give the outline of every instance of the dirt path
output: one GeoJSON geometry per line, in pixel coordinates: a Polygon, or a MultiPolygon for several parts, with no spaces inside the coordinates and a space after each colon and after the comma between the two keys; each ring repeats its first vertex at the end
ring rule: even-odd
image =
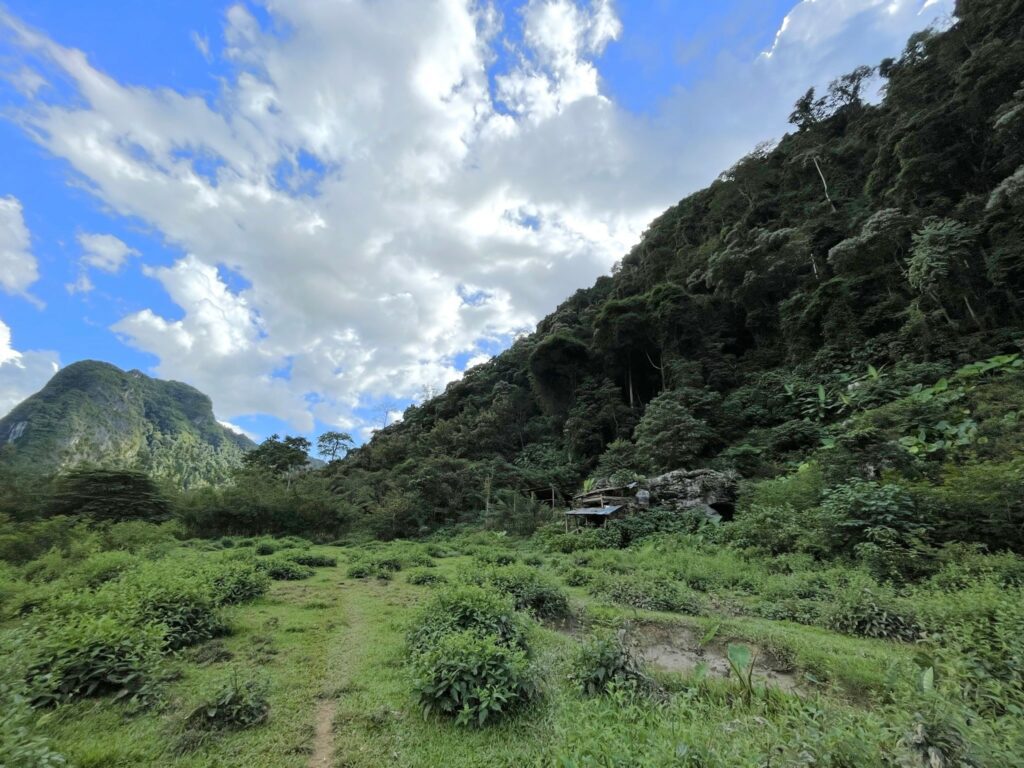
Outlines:
{"type": "Polygon", "coordinates": [[[329,699],[320,703],[317,709],[315,721],[315,738],[313,752],[309,762],[310,768],[328,768],[333,764],[334,744],[334,719],[337,709],[337,704],[335,700],[329,699]]]}

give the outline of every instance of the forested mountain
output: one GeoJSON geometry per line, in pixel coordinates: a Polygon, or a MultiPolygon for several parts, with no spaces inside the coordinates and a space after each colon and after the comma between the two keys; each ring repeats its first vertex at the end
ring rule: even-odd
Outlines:
{"type": "Polygon", "coordinates": [[[450,522],[490,506],[501,490],[573,492],[587,476],[652,472],[682,466],[732,467],[747,477],[770,477],[816,455],[836,476],[876,478],[885,472],[924,473],[922,455],[936,466],[957,462],[953,447],[995,445],[998,430],[954,399],[922,397],[965,365],[997,356],[994,367],[1011,366],[1024,341],[1024,5],[1020,0],[960,0],[952,28],[915,34],[900,57],[840,77],[822,96],[809,91],[792,112],[793,132],[745,157],[712,184],[662,213],[610,275],[573,295],[503,354],[476,368],[329,469],[337,493],[395,535],[450,522]],[[865,104],[863,93],[880,82],[885,94],[880,104],[865,104]]]}
{"type": "Polygon", "coordinates": [[[215,419],[210,398],[192,387],[178,382],[153,379],[136,370],[126,372],[105,362],[80,361],[58,371],[41,391],[28,398],[0,421],[0,463],[22,473],[47,474],[83,464],[143,470],[183,488],[221,482],[240,464],[243,453],[254,446],[248,438],[224,427],[215,419]]]}

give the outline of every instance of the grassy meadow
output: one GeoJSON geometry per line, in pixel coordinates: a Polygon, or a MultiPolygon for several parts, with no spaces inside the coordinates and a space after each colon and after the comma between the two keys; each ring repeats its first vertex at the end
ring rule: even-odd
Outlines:
{"type": "Polygon", "coordinates": [[[575,547],[588,541],[550,528],[527,540],[486,532],[464,533],[431,541],[331,546],[290,538],[177,541],[169,525],[122,522],[84,539],[82,530],[40,559],[3,571],[4,654],[3,766],[432,766],[508,766],[1012,765],[1024,734],[1017,704],[1021,669],[1009,642],[1020,628],[1022,559],[1010,556],[961,557],[910,589],[896,590],[860,570],[795,556],[755,557],[696,534],[652,534],[623,549],[575,547]]]}

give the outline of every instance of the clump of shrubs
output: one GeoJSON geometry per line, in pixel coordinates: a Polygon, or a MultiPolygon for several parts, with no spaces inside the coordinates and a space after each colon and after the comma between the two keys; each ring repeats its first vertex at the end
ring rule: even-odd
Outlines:
{"type": "Polygon", "coordinates": [[[479,727],[512,714],[536,698],[539,692],[536,675],[523,650],[503,644],[496,636],[480,634],[471,630],[445,634],[416,660],[417,678],[415,689],[424,713],[453,717],[457,725],[479,727]]]}
{"type": "Polygon", "coordinates": [[[39,628],[25,680],[32,706],[37,707],[51,706],[78,698],[111,694],[118,698],[145,701],[151,699],[159,666],[160,653],[165,644],[164,629],[158,625],[136,626],[115,615],[82,615],[49,623],[39,628]]]}
{"type": "Polygon", "coordinates": [[[12,686],[0,684],[0,765],[12,768],[61,768],[68,765],[66,758],[51,748],[49,741],[45,736],[36,730],[35,719],[22,692],[15,690],[12,686]]]}
{"type": "Polygon", "coordinates": [[[530,567],[517,565],[470,571],[464,575],[471,582],[483,585],[490,585],[502,593],[512,597],[516,609],[528,611],[539,618],[562,618],[569,613],[568,599],[563,591],[552,581],[530,567]]]}
{"type": "Polygon", "coordinates": [[[569,680],[587,695],[596,695],[605,693],[610,685],[629,685],[638,689],[650,687],[651,680],[645,671],[642,664],[626,641],[624,632],[620,631],[616,633],[605,632],[592,635],[578,647],[572,660],[569,680]]]}
{"type": "Polygon", "coordinates": [[[231,679],[224,684],[211,696],[195,708],[186,718],[183,725],[184,733],[178,745],[179,752],[187,752],[201,745],[212,733],[250,728],[266,721],[269,715],[268,686],[262,681],[251,679],[240,682],[234,674],[231,679]]]}
{"type": "Polygon", "coordinates": [[[407,583],[414,585],[430,585],[447,582],[447,578],[442,574],[427,568],[418,568],[409,571],[406,577],[407,583]]]}
{"type": "Polygon", "coordinates": [[[287,556],[290,560],[301,565],[312,567],[337,567],[337,559],[334,557],[303,552],[287,556]]]}
{"type": "Polygon", "coordinates": [[[643,610],[685,613],[695,615],[700,614],[704,608],[703,602],[698,594],[668,579],[651,576],[617,576],[597,579],[590,584],[591,593],[619,604],[643,610]]]}
{"type": "Polygon", "coordinates": [[[263,541],[256,544],[255,549],[255,554],[261,556],[267,556],[275,554],[278,550],[278,546],[271,542],[263,541]]]}
{"type": "Polygon", "coordinates": [[[828,628],[842,633],[866,637],[896,640],[910,642],[920,639],[922,630],[910,607],[896,598],[891,589],[867,579],[853,578],[847,586],[835,588],[830,592],[828,603],[824,609],[824,623],[828,628]]]}
{"type": "Polygon", "coordinates": [[[480,563],[491,565],[510,565],[518,561],[517,555],[513,552],[505,550],[498,550],[486,548],[481,548],[475,554],[475,559],[480,563]]]}
{"type": "Polygon", "coordinates": [[[143,625],[154,623],[163,626],[166,646],[171,651],[196,644],[227,632],[227,627],[218,609],[218,602],[203,579],[177,571],[152,567],[133,575],[133,579],[112,584],[112,593],[106,596],[127,609],[136,624],[143,625]]]}
{"type": "Polygon", "coordinates": [[[348,568],[347,575],[351,578],[363,578],[374,577],[388,579],[395,573],[407,568],[420,567],[432,567],[434,563],[430,556],[416,548],[394,546],[387,551],[368,554],[353,561],[348,568]]]}
{"type": "Polygon", "coordinates": [[[515,610],[511,599],[474,585],[464,585],[442,591],[421,610],[409,633],[408,640],[416,680],[415,689],[424,713],[453,718],[458,725],[479,727],[498,720],[519,710],[539,696],[539,676],[529,659],[530,651],[525,621],[515,610]]]}
{"type": "Polygon", "coordinates": [[[75,568],[69,579],[70,583],[76,586],[93,589],[115,579],[138,565],[139,561],[138,557],[128,552],[117,550],[99,552],[90,556],[75,568]]]}
{"type": "Polygon", "coordinates": [[[227,605],[241,603],[263,595],[269,587],[271,580],[261,562],[252,560],[251,556],[247,559],[239,559],[223,560],[206,568],[203,574],[211,594],[218,605],[227,605]]]}
{"type": "Polygon", "coordinates": [[[421,653],[434,646],[441,637],[454,632],[471,631],[481,635],[494,635],[502,644],[523,649],[528,647],[526,624],[522,617],[516,613],[512,600],[508,597],[475,585],[459,585],[440,592],[421,610],[408,635],[409,646],[416,653],[421,653]]]}
{"type": "Polygon", "coordinates": [[[269,578],[276,581],[287,581],[302,580],[313,576],[315,572],[311,567],[304,565],[284,556],[277,556],[260,561],[259,565],[269,578]]]}

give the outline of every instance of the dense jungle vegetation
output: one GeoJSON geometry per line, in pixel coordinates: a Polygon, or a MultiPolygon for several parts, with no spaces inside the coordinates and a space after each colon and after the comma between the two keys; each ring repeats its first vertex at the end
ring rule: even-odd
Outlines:
{"type": "Polygon", "coordinates": [[[246,455],[228,483],[187,488],[135,469],[83,467],[46,480],[8,462],[0,471],[0,766],[431,766],[444,763],[484,766],[1015,766],[1024,747],[1024,0],[959,0],[954,26],[913,36],[901,57],[842,76],[821,96],[810,90],[793,108],[793,133],[747,156],[711,185],[663,213],[609,276],[574,294],[531,333],[356,449],[344,433],[327,433],[318,447],[327,464],[310,468],[306,439],[274,436],[246,455]],[[630,480],[681,467],[733,471],[740,477],[735,517],[729,523],[655,507],[596,528],[566,532],[556,507],[589,482],[630,480]],[[863,95],[880,84],[885,99],[867,104],[863,95]]]}

